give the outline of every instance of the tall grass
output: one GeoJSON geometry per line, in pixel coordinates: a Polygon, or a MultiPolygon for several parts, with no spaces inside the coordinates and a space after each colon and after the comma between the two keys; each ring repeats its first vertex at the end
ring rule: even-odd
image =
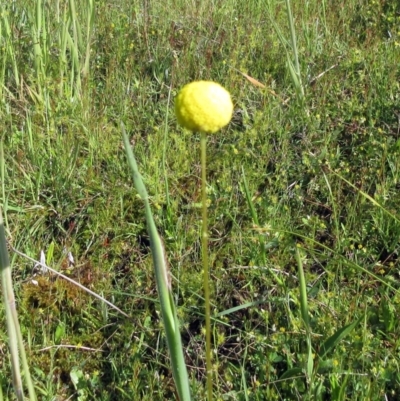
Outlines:
{"type": "MultiPolygon", "coordinates": [[[[398,8],[396,2],[315,2],[268,2],[250,1],[202,2],[200,8],[189,2],[35,2],[19,1],[0,3],[0,129],[4,145],[1,200],[5,234],[11,246],[35,260],[42,249],[51,249],[53,268],[112,301],[130,320],[53,274],[33,276],[33,262],[19,257],[2,263],[2,296],[11,302],[10,263],[18,315],[35,389],[44,400],[57,398],[163,400],[176,398],[174,379],[159,310],[142,199],[132,196],[119,129],[113,123],[123,118],[147,187],[154,221],[165,242],[181,334],[193,399],[205,399],[206,383],[202,271],[200,244],[200,163],[193,153],[199,139],[182,135],[169,108],[179,86],[196,78],[223,81],[235,98],[235,117],[224,135],[214,136],[208,143],[208,195],[213,205],[208,217],[211,294],[211,345],[216,383],[212,390],[215,399],[394,399],[400,390],[398,371],[398,276],[399,258],[398,185],[400,178],[398,131],[398,8]],[[66,251],[75,255],[75,267],[65,262],[66,251]],[[246,76],[262,84],[255,87],[246,76]]],[[[0,363],[3,399],[14,398],[9,364],[6,357],[0,363]]],[[[0,309],[0,319],[14,329],[11,310],[0,309]]],[[[0,332],[0,349],[10,336],[0,332]]],[[[21,390],[24,376],[14,381],[21,390]]],[[[13,350],[14,367],[21,362],[13,350]]]]}
{"type": "MultiPolygon", "coordinates": [[[[22,377],[20,363],[20,356],[22,362],[23,370],[29,393],[30,400],[36,400],[36,396],[32,379],[30,373],[29,365],[24,346],[16,306],[16,301],[13,288],[13,283],[6,239],[5,230],[1,207],[0,210],[0,267],[3,299],[6,316],[7,332],[11,358],[11,362],[12,382],[17,400],[25,400],[22,382],[22,377]]],[[[4,182],[4,171],[5,167],[3,142],[0,140],[0,167],[3,184],[4,182]]]]}

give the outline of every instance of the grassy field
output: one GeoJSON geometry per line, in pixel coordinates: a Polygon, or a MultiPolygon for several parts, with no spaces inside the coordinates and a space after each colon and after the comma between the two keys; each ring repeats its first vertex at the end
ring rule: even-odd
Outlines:
{"type": "MultiPolygon", "coordinates": [[[[120,123],[124,122],[152,202],[155,221],[164,241],[171,270],[193,400],[205,400],[204,306],[200,240],[201,212],[199,137],[177,127],[173,99],[184,84],[197,79],[217,80],[231,92],[236,109],[230,126],[208,139],[209,248],[215,400],[400,400],[399,254],[400,214],[400,6],[393,0],[295,0],[292,5],[304,96],[297,90],[286,59],[294,60],[285,2],[249,0],[106,1],[102,0],[38,2],[18,0],[0,4],[0,130],[6,168],[1,173],[1,202],[9,246],[38,260],[43,249],[46,263],[103,296],[133,318],[128,319],[55,274],[41,272],[32,261],[11,252],[17,307],[34,382],[39,400],[176,400],[158,301],[142,202],[134,190],[122,143],[120,123]],[[311,332],[307,332],[300,306],[299,263],[305,271],[311,332]],[[255,85],[242,72],[266,86],[255,85]]],[[[6,331],[0,329],[0,386],[5,400],[13,400],[6,331]]],[[[6,317],[0,308],[1,328],[6,317]]]]}

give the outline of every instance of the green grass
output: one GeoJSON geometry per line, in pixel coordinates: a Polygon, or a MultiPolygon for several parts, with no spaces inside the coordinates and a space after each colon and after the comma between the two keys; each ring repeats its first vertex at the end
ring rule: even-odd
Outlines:
{"type": "MultiPolygon", "coordinates": [[[[290,37],[285,2],[248,0],[191,2],[187,1],[51,2],[36,8],[26,0],[0,4],[0,130],[5,152],[4,179],[1,183],[1,201],[8,245],[38,260],[43,248],[48,264],[105,297],[134,319],[133,323],[75,286],[51,274],[33,276],[33,263],[10,251],[17,308],[33,380],[39,400],[176,400],[165,335],[163,330],[142,201],[136,196],[127,166],[119,123],[124,122],[148,191],[156,225],[164,241],[172,276],[193,400],[206,399],[204,308],[201,256],[201,178],[199,137],[180,130],[173,114],[173,99],[180,87],[193,79],[213,79],[231,91],[236,110],[232,123],[221,132],[208,138],[209,254],[215,380],[214,399],[220,400],[397,400],[400,393],[399,356],[399,269],[400,139],[399,135],[400,73],[400,8],[392,1],[292,1],[292,9],[305,102],[300,104],[287,64],[290,37]],[[244,72],[267,86],[266,90],[253,85],[236,71],[244,72]],[[304,272],[308,319],[304,318],[304,291],[300,270],[304,272]],[[287,43],[285,48],[270,20],[274,20],[287,43]],[[67,265],[67,251],[74,256],[75,266],[67,265]]],[[[5,399],[14,399],[5,330],[0,331],[0,385],[5,399]]],[[[5,311],[0,308],[0,320],[5,323],[5,311]]]]}

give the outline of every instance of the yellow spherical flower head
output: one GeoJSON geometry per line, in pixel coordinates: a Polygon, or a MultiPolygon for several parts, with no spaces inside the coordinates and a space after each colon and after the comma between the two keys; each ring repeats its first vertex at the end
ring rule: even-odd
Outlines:
{"type": "Polygon", "coordinates": [[[229,123],[232,117],[233,109],[233,104],[229,92],[217,83],[210,81],[195,81],[184,86],[179,93],[175,101],[175,110],[178,122],[182,126],[192,131],[197,131],[207,133],[214,133],[229,123]]]}

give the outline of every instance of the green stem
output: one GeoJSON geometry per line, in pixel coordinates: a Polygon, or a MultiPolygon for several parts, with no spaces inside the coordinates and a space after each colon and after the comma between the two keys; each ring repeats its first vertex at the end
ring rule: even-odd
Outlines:
{"type": "Polygon", "coordinates": [[[16,332],[16,328],[14,320],[15,300],[13,295],[12,286],[11,270],[6,243],[2,214],[0,208],[0,260],[1,280],[6,316],[6,320],[9,344],[11,360],[12,380],[17,400],[23,400],[22,377],[19,362],[19,353],[16,332]]]}
{"type": "Polygon", "coordinates": [[[299,61],[297,45],[297,41],[295,32],[293,16],[291,9],[290,0],[286,0],[287,11],[287,15],[290,29],[291,39],[292,50],[294,58],[294,65],[298,83],[297,85],[301,95],[301,100],[303,103],[304,97],[304,89],[302,81],[299,61]]]}
{"type": "MultiPolygon", "coordinates": [[[[6,316],[6,322],[9,341],[13,386],[15,390],[17,401],[24,400],[24,392],[22,386],[22,378],[19,360],[19,356],[21,356],[26,381],[29,393],[29,400],[36,401],[36,396],[32,380],[30,375],[29,368],[17,315],[16,304],[13,289],[11,269],[3,220],[1,206],[0,208],[0,278],[4,301],[6,316]]],[[[0,169],[2,173],[3,183],[3,204],[5,204],[4,189],[4,175],[5,170],[4,151],[3,141],[1,139],[0,144],[0,169]]]]}
{"type": "Polygon", "coordinates": [[[211,349],[211,330],[210,307],[209,273],[208,260],[208,233],[207,210],[206,178],[206,148],[207,134],[201,132],[201,156],[202,178],[202,231],[201,235],[202,239],[202,260],[203,268],[204,286],[205,308],[206,330],[206,363],[207,385],[207,394],[208,401],[212,401],[212,382],[213,376],[212,372],[211,349]]]}
{"type": "Polygon", "coordinates": [[[311,330],[309,314],[308,309],[307,288],[303,265],[302,260],[299,249],[296,244],[295,250],[295,254],[298,266],[298,272],[300,292],[300,300],[301,314],[304,325],[305,325],[307,342],[307,360],[306,365],[307,381],[310,382],[313,372],[314,368],[312,348],[311,330]]]}

